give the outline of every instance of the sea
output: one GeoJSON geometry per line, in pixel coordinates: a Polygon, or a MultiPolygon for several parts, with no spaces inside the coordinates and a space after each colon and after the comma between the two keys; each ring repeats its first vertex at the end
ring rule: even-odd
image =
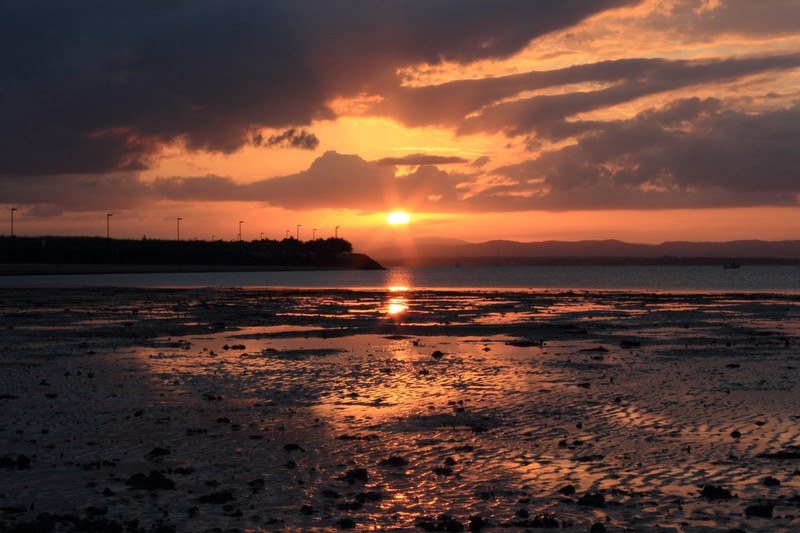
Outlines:
{"type": "Polygon", "coordinates": [[[380,271],[285,271],[251,272],[175,273],[6,276],[0,276],[0,287],[212,287],[325,289],[424,290],[590,290],[617,291],[751,293],[800,293],[800,265],[744,265],[733,270],[714,265],[698,266],[637,266],[503,266],[395,267],[380,271]]]}

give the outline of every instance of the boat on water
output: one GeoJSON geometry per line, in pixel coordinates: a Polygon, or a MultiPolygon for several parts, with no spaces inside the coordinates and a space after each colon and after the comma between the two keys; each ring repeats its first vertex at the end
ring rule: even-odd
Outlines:
{"type": "Polygon", "coordinates": [[[724,269],[736,269],[740,268],[740,264],[734,261],[730,262],[725,264],[723,266],[724,269]]]}

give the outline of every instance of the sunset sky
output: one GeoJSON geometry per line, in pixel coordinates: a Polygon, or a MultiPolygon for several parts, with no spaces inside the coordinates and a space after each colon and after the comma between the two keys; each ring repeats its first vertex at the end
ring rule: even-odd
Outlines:
{"type": "Polygon", "coordinates": [[[411,236],[481,241],[506,238],[520,241],[606,239],[656,243],[669,240],[799,239],[800,232],[800,3],[796,0],[170,0],[5,0],[0,7],[0,206],[5,214],[0,234],[9,235],[12,215],[15,235],[106,235],[122,238],[175,238],[179,216],[181,239],[236,239],[241,223],[243,238],[330,237],[336,230],[362,252],[411,236]],[[387,225],[387,214],[400,210],[410,213],[409,224],[387,225]]]}

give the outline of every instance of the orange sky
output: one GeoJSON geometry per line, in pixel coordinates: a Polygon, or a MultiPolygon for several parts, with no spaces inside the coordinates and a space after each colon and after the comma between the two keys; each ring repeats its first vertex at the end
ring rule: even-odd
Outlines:
{"type": "Polygon", "coordinates": [[[171,2],[144,8],[132,1],[119,1],[114,11],[98,0],[76,6],[52,0],[0,8],[4,59],[0,66],[0,203],[10,219],[0,233],[9,234],[12,210],[16,235],[105,235],[107,219],[112,237],[176,238],[179,216],[182,238],[236,239],[241,219],[243,239],[330,236],[337,232],[364,252],[410,238],[440,238],[479,242],[497,238],[523,241],[605,239],[655,243],[669,240],[798,239],[800,230],[800,5],[793,1],[752,2],[748,0],[458,1],[353,2],[171,2]],[[412,214],[409,225],[387,226],[386,214],[402,209],[412,214]]]}

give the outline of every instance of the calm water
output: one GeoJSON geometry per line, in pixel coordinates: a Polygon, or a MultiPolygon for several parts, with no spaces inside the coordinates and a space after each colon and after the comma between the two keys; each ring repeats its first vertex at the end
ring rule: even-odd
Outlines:
{"type": "Polygon", "coordinates": [[[0,276],[0,287],[29,286],[203,287],[260,287],[384,289],[388,287],[405,287],[411,289],[569,289],[728,292],[800,292],[800,265],[764,266],[745,266],[739,269],[724,269],[720,266],[624,266],[448,267],[393,268],[385,271],[327,271],[135,274],[32,276],[0,276]]]}

